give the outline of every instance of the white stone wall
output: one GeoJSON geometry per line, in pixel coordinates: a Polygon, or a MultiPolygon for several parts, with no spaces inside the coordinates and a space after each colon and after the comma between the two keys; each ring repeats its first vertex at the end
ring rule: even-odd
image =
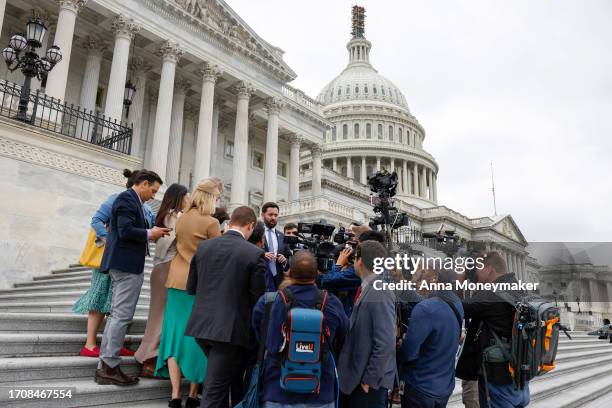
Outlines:
{"type": "Polygon", "coordinates": [[[77,263],[86,240],[91,218],[98,207],[110,194],[122,191],[125,180],[121,174],[123,168],[138,168],[142,165],[132,157],[108,152],[96,146],[43,131],[8,120],[0,118],[0,190],[3,196],[0,205],[0,288],[9,288],[15,282],[30,280],[34,276],[46,274],[52,269],[66,268],[71,264],[77,263]]]}

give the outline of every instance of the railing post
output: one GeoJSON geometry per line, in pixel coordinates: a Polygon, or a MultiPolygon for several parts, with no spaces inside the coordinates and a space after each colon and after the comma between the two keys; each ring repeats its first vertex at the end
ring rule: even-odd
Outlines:
{"type": "Polygon", "coordinates": [[[38,107],[38,103],[40,95],[40,89],[37,89],[36,92],[30,120],[30,124],[34,125],[35,123],[36,116],[38,107]]]}

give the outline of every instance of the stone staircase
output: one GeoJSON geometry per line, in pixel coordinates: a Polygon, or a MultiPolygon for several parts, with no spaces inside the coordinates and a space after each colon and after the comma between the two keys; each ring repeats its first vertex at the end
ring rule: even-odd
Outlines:
{"type": "MultiPolygon", "coordinates": [[[[0,290],[0,407],[165,407],[170,393],[169,380],[143,379],[135,387],[100,386],[92,380],[98,359],[77,356],[86,338],[86,316],[74,314],[71,310],[73,303],[89,286],[91,272],[89,268],[73,266],[67,269],[51,271],[49,275],[37,276],[31,282],[17,283],[13,289],[0,290]],[[8,398],[8,388],[35,387],[73,388],[72,399],[54,400],[37,399],[27,400],[12,400],[8,398]]],[[[581,332],[574,332],[572,342],[563,336],[559,347],[557,369],[531,382],[531,407],[538,408],[608,408],[612,406],[612,344],[581,332]]],[[[145,328],[150,289],[149,282],[153,260],[147,259],[145,270],[145,282],[134,320],[128,331],[126,345],[133,349],[137,348],[145,328]]],[[[449,402],[448,407],[462,407],[460,382],[459,381],[449,402]]],[[[130,374],[137,374],[138,367],[133,357],[124,357],[122,367],[130,374]]]]}

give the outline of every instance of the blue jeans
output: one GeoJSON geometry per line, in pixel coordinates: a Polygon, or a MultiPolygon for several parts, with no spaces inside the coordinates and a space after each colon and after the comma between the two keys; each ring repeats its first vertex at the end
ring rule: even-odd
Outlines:
{"type": "Polygon", "coordinates": [[[401,403],[402,408],[445,408],[447,404],[450,395],[443,398],[430,397],[407,385],[406,385],[402,396],[401,403]]]}
{"type": "Polygon", "coordinates": [[[480,408],[523,408],[529,404],[530,398],[529,387],[528,382],[522,390],[515,390],[513,384],[498,384],[488,383],[488,389],[491,401],[490,407],[487,404],[486,394],[484,386],[484,382],[481,378],[479,381],[479,392],[480,408]]]}

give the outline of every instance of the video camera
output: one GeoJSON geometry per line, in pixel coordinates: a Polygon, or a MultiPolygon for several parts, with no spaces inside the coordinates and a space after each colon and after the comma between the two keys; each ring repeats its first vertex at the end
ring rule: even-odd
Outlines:
{"type": "Polygon", "coordinates": [[[372,177],[368,178],[368,184],[372,193],[370,199],[375,216],[370,221],[369,226],[374,230],[378,230],[378,225],[384,231],[387,237],[387,243],[390,244],[391,237],[390,230],[409,225],[409,216],[404,212],[400,212],[394,205],[394,201],[393,197],[395,196],[398,183],[398,176],[396,172],[389,172],[383,169],[374,174],[372,177]]]}
{"type": "Polygon", "coordinates": [[[303,250],[308,250],[316,257],[319,271],[326,273],[330,271],[333,265],[333,252],[336,246],[329,239],[333,234],[335,227],[323,221],[318,223],[298,223],[298,232],[297,236],[284,236],[285,242],[292,251],[303,250]]]}

